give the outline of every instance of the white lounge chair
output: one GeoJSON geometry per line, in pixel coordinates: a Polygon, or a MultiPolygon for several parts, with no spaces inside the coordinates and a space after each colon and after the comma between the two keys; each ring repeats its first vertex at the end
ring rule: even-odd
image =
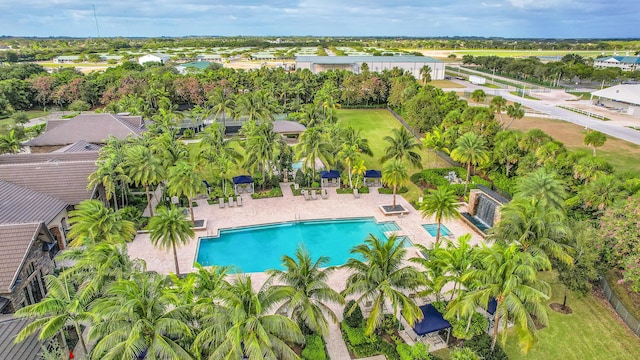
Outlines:
{"type": "Polygon", "coordinates": [[[317,198],[317,194],[316,190],[311,190],[311,199],[316,200],[317,198]]]}
{"type": "Polygon", "coordinates": [[[241,196],[237,196],[237,206],[240,207],[242,206],[242,198],[241,196]]]}
{"type": "Polygon", "coordinates": [[[224,208],[225,207],[225,203],[224,198],[220,197],[222,198],[219,198],[219,204],[220,208],[224,208]]]}
{"type": "Polygon", "coordinates": [[[359,198],[360,196],[360,195],[357,188],[354,188],[353,190],[353,194],[355,198],[359,198]]]}
{"type": "Polygon", "coordinates": [[[327,199],[329,195],[328,196],[328,192],[327,189],[323,188],[321,191],[321,195],[323,199],[327,199]]]}
{"type": "Polygon", "coordinates": [[[233,207],[235,206],[234,201],[235,200],[231,197],[229,197],[229,202],[228,200],[229,206],[229,207],[233,207]]]}
{"type": "Polygon", "coordinates": [[[310,198],[308,190],[303,190],[302,189],[301,194],[304,196],[305,200],[310,200],[310,198]]]}

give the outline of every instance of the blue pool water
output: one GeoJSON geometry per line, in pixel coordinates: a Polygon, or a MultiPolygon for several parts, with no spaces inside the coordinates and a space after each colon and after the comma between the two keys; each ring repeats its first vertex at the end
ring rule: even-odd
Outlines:
{"type": "Polygon", "coordinates": [[[379,224],[372,218],[360,218],[358,219],[324,220],[289,222],[258,226],[221,230],[219,237],[201,238],[197,255],[196,261],[204,266],[234,266],[238,271],[247,272],[262,272],[268,269],[281,269],[281,257],[286,254],[293,257],[298,244],[303,243],[314,260],[321,256],[327,256],[331,259],[329,265],[335,266],[344,265],[351,256],[350,251],[353,246],[361,244],[370,233],[379,238],[386,239],[384,232],[391,227],[397,227],[396,223],[388,222],[379,224]]]}
{"type": "MultiPolygon", "coordinates": [[[[438,225],[436,224],[422,224],[423,227],[431,236],[436,237],[437,235],[437,231],[438,225]]],[[[443,224],[441,224],[440,229],[440,235],[443,236],[449,236],[451,233],[447,227],[443,224]]]]}
{"type": "Polygon", "coordinates": [[[292,164],[292,168],[294,171],[297,170],[301,170],[303,166],[303,161],[299,161],[297,162],[296,162],[292,164]]]}

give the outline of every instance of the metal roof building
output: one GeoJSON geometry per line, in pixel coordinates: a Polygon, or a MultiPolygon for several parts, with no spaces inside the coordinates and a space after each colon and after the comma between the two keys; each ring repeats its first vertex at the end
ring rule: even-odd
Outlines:
{"type": "Polygon", "coordinates": [[[431,68],[431,80],[440,80],[444,79],[445,69],[445,63],[432,57],[418,56],[300,56],[296,58],[296,68],[304,69],[308,69],[315,73],[331,70],[348,70],[357,73],[361,73],[361,67],[365,62],[368,66],[370,71],[377,72],[398,68],[407,71],[417,79],[421,79],[420,70],[426,65],[431,68]]]}

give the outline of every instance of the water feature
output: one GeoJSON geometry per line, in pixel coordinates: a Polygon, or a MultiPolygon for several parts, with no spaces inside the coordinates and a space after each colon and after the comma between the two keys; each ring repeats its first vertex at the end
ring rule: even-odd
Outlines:
{"type": "Polygon", "coordinates": [[[497,202],[482,193],[478,195],[478,202],[475,216],[490,227],[493,227],[494,224],[495,212],[498,206],[497,202]]]}

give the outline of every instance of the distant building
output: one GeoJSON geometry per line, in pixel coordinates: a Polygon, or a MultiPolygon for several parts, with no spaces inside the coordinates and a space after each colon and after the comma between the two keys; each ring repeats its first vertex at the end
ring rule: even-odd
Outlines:
{"type": "Polygon", "coordinates": [[[626,84],[628,85],[618,85],[592,92],[592,99],[597,98],[594,105],[603,107],[613,111],[617,111],[631,116],[640,117],[640,85],[626,84]]]}
{"type": "Polygon", "coordinates": [[[156,53],[154,54],[149,54],[142,56],[138,59],[139,64],[142,65],[145,63],[150,62],[160,63],[164,64],[170,60],[170,56],[169,55],[156,53]]]}
{"type": "Polygon", "coordinates": [[[53,62],[57,64],[73,63],[79,60],[80,58],[80,56],[75,55],[73,56],[58,56],[53,59],[53,62]]]}
{"type": "Polygon", "coordinates": [[[407,71],[417,79],[421,79],[420,71],[426,65],[431,68],[431,80],[444,80],[445,70],[444,62],[431,57],[415,56],[300,56],[296,58],[296,68],[304,69],[308,69],[315,73],[331,70],[348,70],[357,73],[361,73],[362,64],[366,63],[370,71],[375,72],[379,72],[396,68],[407,71]]]}
{"type": "Polygon", "coordinates": [[[196,61],[200,61],[211,62],[221,63],[226,62],[227,58],[220,54],[200,54],[195,57],[196,61]]]}
{"type": "Polygon", "coordinates": [[[598,58],[594,60],[594,67],[606,68],[607,67],[616,67],[621,69],[624,71],[631,71],[640,70],[640,57],[636,56],[611,56],[605,57],[598,58]]]}
{"type": "Polygon", "coordinates": [[[187,63],[178,65],[175,67],[178,72],[183,75],[190,71],[201,71],[207,69],[212,63],[205,61],[197,61],[195,62],[187,63]]]}

